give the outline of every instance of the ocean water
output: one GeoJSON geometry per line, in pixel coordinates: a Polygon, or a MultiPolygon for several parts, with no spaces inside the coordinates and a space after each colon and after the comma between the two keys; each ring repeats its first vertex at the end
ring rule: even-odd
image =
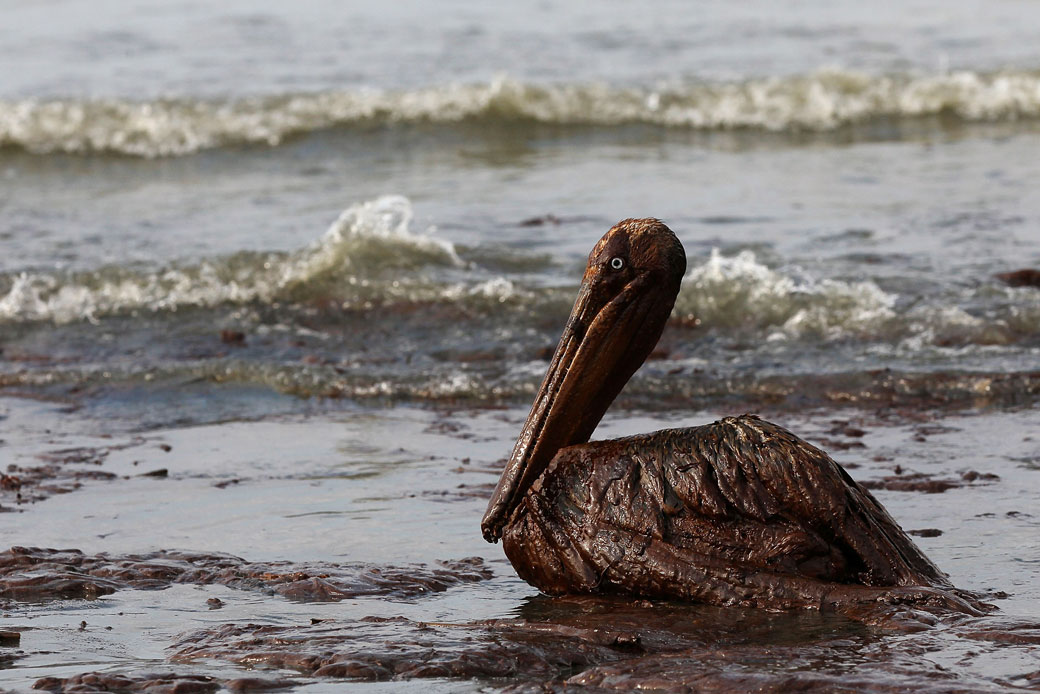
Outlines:
{"type": "MultiPolygon", "coordinates": [[[[620,398],[617,412],[673,424],[701,414],[769,408],[793,414],[955,410],[990,417],[1016,442],[1003,461],[1026,459],[1040,386],[1040,287],[1010,287],[996,275],[1040,265],[1040,3],[1020,0],[917,0],[899,3],[541,2],[535,4],[338,2],[9,0],[0,23],[0,395],[55,402],[76,413],[74,427],[107,437],[187,430],[216,441],[244,422],[325,419],[392,420],[404,409],[519,413],[533,395],[570,308],[589,248],[619,218],[662,218],[685,244],[689,269],[661,346],[620,398]]],[[[39,430],[13,428],[0,438],[0,462],[22,464],[47,447],[60,416],[39,430]]],[[[447,466],[470,454],[461,438],[411,439],[415,456],[424,445],[447,466]]],[[[55,525],[27,523],[8,544],[56,544],[55,525]]],[[[1017,586],[1035,578],[1036,546],[1007,564],[1017,586]]],[[[62,496],[38,504],[30,513],[78,516],[62,496]]],[[[490,461],[509,452],[508,434],[495,430],[495,447],[480,454],[490,461]]],[[[126,552],[165,548],[159,532],[150,544],[137,533],[126,552]]],[[[179,547],[201,546],[212,530],[177,535],[179,547]]],[[[940,556],[965,562],[953,544],[938,546],[940,556]]],[[[466,501],[476,538],[480,503],[466,501]]],[[[507,585],[507,602],[525,594],[516,581],[507,585]]],[[[329,517],[319,531],[336,534],[340,518],[329,517]]],[[[469,548],[469,541],[452,534],[446,545],[469,548]]],[[[287,451],[280,477],[298,463],[287,451]]]]}
{"type": "Polygon", "coordinates": [[[648,366],[632,392],[695,397],[689,381],[727,378],[753,398],[761,376],[795,385],[802,375],[896,370],[929,385],[929,372],[1005,374],[1034,370],[1040,350],[1040,292],[1006,286],[993,275],[1040,263],[1040,199],[1033,193],[1040,169],[1040,55],[1026,35],[1040,15],[1034,3],[892,3],[880,8],[807,2],[794,6],[660,3],[647,10],[621,3],[546,3],[532,8],[366,3],[224,3],[210,8],[187,3],[13,3],[0,37],[0,210],[1,387],[58,397],[72,392],[115,417],[113,402],[129,402],[131,427],[141,411],[171,407],[179,383],[215,383],[211,398],[253,401],[263,391],[259,410],[298,410],[301,396],[523,402],[539,379],[539,355],[554,343],[590,245],[614,222],[626,216],[660,216],[686,244],[690,268],[667,339],[668,360],[648,366]],[[236,344],[220,343],[221,329],[244,333],[236,344]]]}

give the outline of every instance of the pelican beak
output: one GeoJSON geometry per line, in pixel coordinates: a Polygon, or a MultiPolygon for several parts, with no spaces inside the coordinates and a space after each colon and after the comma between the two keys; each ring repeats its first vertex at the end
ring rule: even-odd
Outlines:
{"type": "Polygon", "coordinates": [[[497,542],[518,505],[561,448],[588,441],[603,415],[620,391],[656,345],[672,308],[678,289],[678,278],[674,285],[648,273],[637,274],[622,283],[608,275],[610,270],[590,263],[571,314],[538,393],[482,521],[483,537],[490,542],[497,542]]]}

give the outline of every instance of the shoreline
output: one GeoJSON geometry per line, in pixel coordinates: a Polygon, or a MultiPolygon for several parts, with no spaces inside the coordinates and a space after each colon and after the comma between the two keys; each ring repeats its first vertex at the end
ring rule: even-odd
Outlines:
{"type": "MultiPolygon", "coordinates": [[[[519,644],[509,658],[525,658],[528,628],[509,621],[538,605],[555,606],[517,578],[497,547],[482,542],[478,526],[483,507],[524,413],[520,408],[446,411],[410,406],[264,418],[121,434],[91,433],[91,419],[49,403],[3,397],[0,407],[6,426],[1,451],[20,468],[35,465],[112,474],[109,479],[80,479],[81,487],[5,512],[0,545],[83,549],[87,561],[99,561],[104,551],[133,575],[128,553],[185,550],[238,556],[249,562],[287,562],[277,571],[338,579],[333,566],[358,566],[362,572],[414,574],[469,557],[484,567],[478,581],[409,596],[352,596],[335,603],[305,593],[287,598],[270,591],[175,582],[157,591],[124,586],[94,599],[2,599],[6,622],[22,630],[19,657],[0,673],[0,686],[22,691],[44,676],[71,677],[100,668],[111,675],[138,677],[143,671],[172,670],[184,677],[216,677],[220,683],[251,676],[292,680],[284,686],[313,688],[325,675],[365,681],[362,671],[310,669],[286,664],[318,647],[303,622],[331,619],[327,635],[343,659],[379,658],[380,647],[350,645],[357,636],[415,644],[481,663],[488,657],[486,637],[519,644]],[[218,629],[203,638],[211,658],[234,664],[248,622],[277,626],[301,644],[270,663],[279,669],[251,673],[232,664],[198,663],[184,640],[194,630],[218,629]],[[440,627],[428,632],[417,626],[431,621],[465,625],[472,638],[458,641],[456,630],[440,627]]],[[[956,681],[994,686],[1021,671],[1040,621],[1037,558],[1029,554],[1040,520],[1029,512],[1040,490],[1039,426],[1033,409],[949,413],[885,423],[865,411],[844,409],[782,415],[780,423],[826,449],[858,480],[866,482],[920,546],[961,587],[995,596],[997,621],[957,628],[995,633],[972,645],[981,655],[963,658],[967,638],[929,628],[924,640],[936,663],[962,657],[951,667],[956,681]]],[[[701,422],[724,413],[639,413],[621,409],[607,416],[597,439],[701,422]]],[[[589,637],[563,636],[562,628],[604,608],[564,599],[542,638],[571,656],[589,637]]],[[[882,642],[898,652],[914,643],[881,627],[849,646],[822,645],[816,636],[806,636],[797,658],[814,649],[859,658],[882,642]]],[[[476,667],[430,683],[435,691],[454,691],[494,681],[494,671],[476,667]]],[[[623,648],[583,646],[588,676],[634,656],[623,648]]],[[[826,618],[788,615],[739,648],[763,648],[798,620],[826,618]]],[[[661,654],[692,647],[675,631],[659,637],[672,644],[661,654]]],[[[698,611],[702,626],[746,611],[710,613],[698,611]]],[[[539,681],[559,681],[563,671],[543,663],[539,681]]],[[[388,677],[430,677],[402,665],[388,677]]],[[[875,692],[894,675],[884,667],[876,673],[875,692]]],[[[144,565],[175,566],[174,560],[151,555],[144,565]]],[[[662,615],[695,608],[654,604],[662,615]]],[[[655,671],[626,670],[630,684],[655,671]]],[[[841,633],[862,628],[841,621],[841,633]]]]}

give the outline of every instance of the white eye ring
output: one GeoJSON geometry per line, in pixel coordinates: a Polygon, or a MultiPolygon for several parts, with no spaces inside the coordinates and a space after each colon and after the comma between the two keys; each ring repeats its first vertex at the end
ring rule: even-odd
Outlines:
{"type": "Polygon", "coordinates": [[[624,266],[624,262],[622,258],[618,257],[614,257],[610,262],[611,267],[616,270],[620,270],[624,266]]]}

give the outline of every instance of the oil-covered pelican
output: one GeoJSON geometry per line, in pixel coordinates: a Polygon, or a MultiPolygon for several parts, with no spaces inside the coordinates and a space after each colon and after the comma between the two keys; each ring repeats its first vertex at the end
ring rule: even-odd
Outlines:
{"type": "Polygon", "coordinates": [[[575,304],[528,417],[482,521],[483,535],[490,543],[502,538],[505,551],[520,577],[547,593],[618,593],[770,608],[823,607],[867,600],[881,587],[951,588],[944,575],[918,549],[874,497],[823,452],[780,427],[751,416],[732,417],[701,427],[667,430],[610,441],[586,443],[609,406],[657,343],[672,309],[687,264],[683,247],[672,231],[657,219],[627,219],[612,227],[593,248],[575,304]]]}

